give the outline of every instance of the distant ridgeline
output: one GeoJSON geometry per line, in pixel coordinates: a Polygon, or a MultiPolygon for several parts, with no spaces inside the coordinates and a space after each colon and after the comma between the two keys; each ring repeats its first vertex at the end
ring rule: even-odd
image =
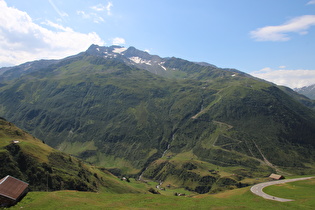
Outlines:
{"type": "Polygon", "coordinates": [[[203,193],[218,190],[225,186],[242,187],[242,179],[250,177],[267,176],[272,172],[282,170],[292,173],[314,173],[315,165],[314,139],[315,123],[314,101],[300,95],[288,88],[276,86],[234,69],[223,69],[207,63],[196,63],[177,58],[164,58],[141,51],[133,47],[125,48],[117,46],[103,47],[92,45],[87,51],[61,60],[32,62],[9,68],[0,76],[0,114],[56,149],[66,152],[92,163],[106,168],[116,174],[127,174],[131,176],[157,180],[203,193]]]}
{"type": "Polygon", "coordinates": [[[312,85],[308,86],[307,86],[300,88],[296,88],[295,91],[306,96],[311,99],[315,100],[315,84],[312,85]]]}

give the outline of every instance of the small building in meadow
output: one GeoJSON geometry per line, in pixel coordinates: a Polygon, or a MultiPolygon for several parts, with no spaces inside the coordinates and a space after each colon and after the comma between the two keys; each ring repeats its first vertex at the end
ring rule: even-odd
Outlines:
{"type": "Polygon", "coordinates": [[[14,205],[22,199],[27,193],[29,184],[20,180],[9,175],[0,180],[0,207],[3,206],[10,206],[14,205]]]}
{"type": "Polygon", "coordinates": [[[285,178],[284,176],[272,173],[269,177],[270,178],[274,180],[286,179],[285,178]]]}

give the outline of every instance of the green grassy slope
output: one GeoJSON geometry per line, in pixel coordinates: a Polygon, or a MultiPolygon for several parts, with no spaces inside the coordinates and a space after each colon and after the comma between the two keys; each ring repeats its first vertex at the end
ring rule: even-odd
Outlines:
{"type": "MultiPolygon", "coordinates": [[[[275,185],[264,188],[264,192],[270,195],[272,195],[278,197],[296,200],[303,199],[313,199],[313,195],[315,194],[315,186],[314,188],[315,182],[315,178],[311,180],[294,182],[283,184],[275,185]]],[[[312,204],[315,205],[315,202],[312,204]]]]}
{"type": "MultiPolygon", "coordinates": [[[[105,209],[109,208],[114,209],[313,209],[315,204],[314,193],[310,193],[309,189],[314,189],[314,180],[311,180],[303,182],[297,182],[276,188],[285,189],[289,193],[293,193],[297,196],[294,196],[295,201],[283,203],[264,199],[255,195],[250,192],[249,187],[225,192],[212,195],[201,195],[193,197],[181,197],[158,195],[138,194],[140,195],[130,194],[125,194],[121,195],[97,193],[77,192],[70,191],[70,192],[63,191],[47,193],[40,193],[34,192],[30,193],[18,204],[11,209],[29,208],[36,209],[105,209]]],[[[287,193],[282,195],[287,197],[287,193]]]]}
{"type": "Polygon", "coordinates": [[[89,165],[76,158],[56,150],[45,144],[41,141],[13,125],[13,124],[0,117],[0,157],[2,164],[0,164],[0,177],[10,175],[20,179],[30,184],[30,188],[33,192],[35,190],[46,191],[67,189],[72,190],[114,192],[120,193],[127,192],[138,192],[141,190],[137,190],[125,184],[108,172],[100,170],[94,166],[89,165]],[[13,143],[13,141],[18,141],[18,143],[13,143]]]}

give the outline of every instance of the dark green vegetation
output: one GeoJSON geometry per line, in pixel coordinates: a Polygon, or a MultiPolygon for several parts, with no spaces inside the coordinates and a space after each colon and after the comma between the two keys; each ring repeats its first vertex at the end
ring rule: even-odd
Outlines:
{"type": "Polygon", "coordinates": [[[88,51],[41,68],[35,68],[21,76],[10,77],[4,73],[1,86],[0,91],[0,114],[55,148],[81,158],[89,162],[107,169],[117,175],[126,175],[137,178],[141,175],[142,179],[152,179],[163,182],[162,186],[184,187],[189,190],[201,193],[212,192],[246,186],[256,177],[267,176],[272,172],[283,170],[290,173],[313,173],[315,165],[314,137],[315,129],[315,113],[295,96],[289,94],[278,87],[232,69],[221,69],[211,65],[199,64],[176,58],[163,59],[131,48],[122,54],[114,53],[110,54],[115,47],[98,49],[98,46],[92,46],[88,51]],[[130,59],[135,57],[143,59],[151,59],[152,64],[132,63],[130,59]]]}
{"type": "Polygon", "coordinates": [[[288,209],[292,210],[301,209],[314,209],[315,203],[314,194],[315,184],[314,179],[308,181],[288,183],[281,186],[273,186],[265,189],[273,188],[275,196],[282,196],[286,198],[290,197],[296,200],[292,202],[280,202],[264,199],[253,194],[249,191],[249,187],[228,191],[214,195],[200,195],[193,197],[181,197],[147,194],[120,194],[98,193],[65,191],[53,192],[34,192],[30,193],[19,203],[11,209],[31,208],[32,209],[256,209],[288,209]],[[281,190],[285,194],[280,194],[281,190]],[[289,196],[290,193],[294,196],[289,196]]]}
{"type": "Polygon", "coordinates": [[[1,178],[7,175],[10,175],[29,183],[29,187],[31,191],[47,191],[69,189],[69,190],[114,192],[119,193],[134,193],[138,191],[122,182],[108,172],[99,170],[95,167],[84,163],[76,158],[58,151],[50,147],[2,118],[0,118],[0,157],[1,161],[0,168],[0,176],[1,178]],[[16,144],[12,142],[16,140],[16,144]]]}

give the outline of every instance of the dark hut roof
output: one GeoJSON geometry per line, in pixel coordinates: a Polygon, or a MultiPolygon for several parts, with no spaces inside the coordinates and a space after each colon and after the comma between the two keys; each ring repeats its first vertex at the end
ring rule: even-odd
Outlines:
{"type": "Polygon", "coordinates": [[[17,200],[25,190],[28,186],[28,183],[26,183],[20,180],[8,175],[0,180],[0,195],[11,199],[13,200],[17,200]]]}
{"type": "Polygon", "coordinates": [[[273,179],[277,179],[276,180],[280,179],[284,179],[284,176],[272,173],[269,177],[273,179]]]}

